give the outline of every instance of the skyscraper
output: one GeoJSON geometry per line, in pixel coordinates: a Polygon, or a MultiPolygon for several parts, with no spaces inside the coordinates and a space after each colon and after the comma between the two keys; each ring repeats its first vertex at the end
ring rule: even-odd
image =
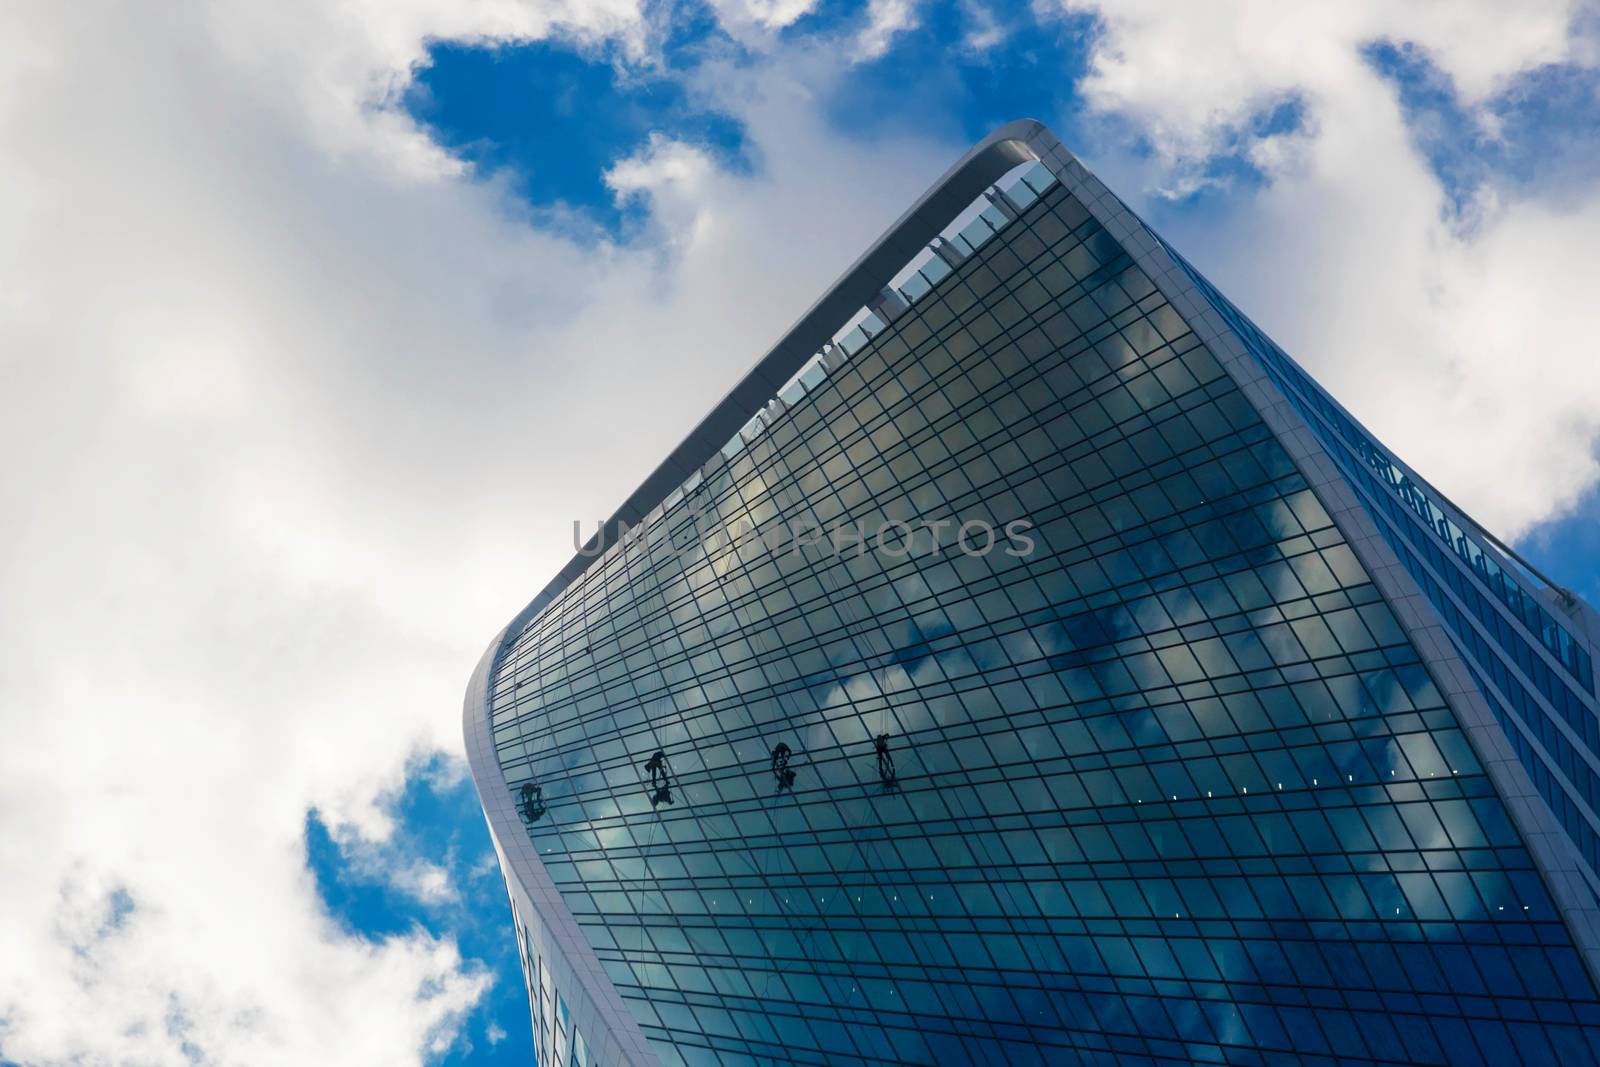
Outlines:
{"type": "Polygon", "coordinates": [[[1542,577],[1399,462],[1034,121],[1005,125],[969,152],[830,289],[488,648],[466,695],[466,746],[510,892],[542,1064],[1588,1063],[1600,1060],[1599,746],[1592,660],[1600,619],[1542,577]]]}

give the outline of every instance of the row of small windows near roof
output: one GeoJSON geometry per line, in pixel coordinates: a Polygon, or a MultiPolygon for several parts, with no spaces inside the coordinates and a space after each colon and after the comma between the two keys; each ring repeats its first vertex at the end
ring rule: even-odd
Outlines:
{"type": "Polygon", "coordinates": [[[879,297],[849,318],[830,343],[817,352],[740,431],[729,440],[706,468],[693,472],[641,525],[647,525],[656,514],[669,511],[700,485],[709,468],[736,455],[788,407],[794,406],[844,360],[856,354],[906,308],[916,303],[1055,184],[1055,179],[1041,163],[1029,162],[1014,168],[957,214],[945,230],[894,275],[879,297]]]}
{"type": "MultiPolygon", "coordinates": [[[[1423,521],[1423,525],[1450,548],[1476,577],[1588,692],[1593,692],[1593,665],[1583,643],[1577,640],[1498,564],[1495,554],[1484,547],[1433,500],[1401,466],[1299,370],[1298,366],[1177,252],[1147,227],[1147,231],[1173,258],[1251,350],[1257,361],[1290,395],[1297,394],[1365,460],[1376,477],[1423,521]]],[[[1551,587],[1562,600],[1570,602],[1571,595],[1558,587],[1551,587]]]]}
{"type": "Polygon", "coordinates": [[[973,200],[939,235],[894,275],[875,301],[859,310],[776,394],[711,460],[691,474],[635,526],[642,531],[691,495],[706,490],[705,478],[763,432],[784,410],[794,405],[908,309],[1055,186],[1055,178],[1044,165],[1036,161],[1018,165],[973,200]]]}
{"type": "MultiPolygon", "coordinates": [[[[685,527],[684,534],[689,540],[693,540],[693,531],[692,527],[685,527]]],[[[706,483],[704,481],[700,481],[697,486],[697,490],[703,489],[706,483]]],[[[696,484],[692,478],[688,484],[696,484]]],[[[675,543],[675,547],[682,547],[682,545],[675,543]]]]}

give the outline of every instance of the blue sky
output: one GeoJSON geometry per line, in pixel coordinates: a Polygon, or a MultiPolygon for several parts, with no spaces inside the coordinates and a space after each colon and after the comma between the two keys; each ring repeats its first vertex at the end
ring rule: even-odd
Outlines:
{"type": "MultiPolygon", "coordinates": [[[[741,65],[761,62],[720,30],[709,13],[685,6],[657,69],[634,69],[613,49],[549,42],[518,46],[437,45],[407,98],[407,108],[441,143],[474,163],[482,178],[503,177],[535,214],[559,210],[570,227],[623,240],[644,210],[641,204],[620,205],[604,179],[607,168],[644,147],[651,134],[693,143],[736,172],[760,167],[737,113],[723,112],[685,86],[706,57],[741,65]]],[[[818,107],[842,138],[871,139],[912,127],[967,143],[1012,117],[1041,116],[1086,157],[1108,150],[1147,160],[1152,150],[1122,122],[1087,113],[1073,86],[1086,73],[1095,20],[1081,16],[1038,19],[1028,9],[1004,14],[1005,43],[979,51],[965,42],[976,31],[974,8],[946,4],[932,8],[879,59],[850,65],[825,91],[818,107]]],[[[480,1004],[467,1028],[471,1047],[456,1046],[445,1064],[526,1062],[527,1014],[499,876],[482,870],[489,846],[471,789],[463,783],[438,793],[424,780],[413,780],[397,810],[409,846],[432,856],[448,852],[463,899],[445,909],[428,909],[372,883],[351,882],[341,873],[339,852],[313,817],[308,826],[311,862],[330,907],[356,931],[379,936],[411,922],[458,937],[465,952],[496,972],[495,991],[480,1004]],[[492,1021],[509,1035],[493,1048],[478,1038],[492,1021]]],[[[1507,124],[1501,136],[1489,138],[1424,52],[1414,47],[1378,40],[1364,50],[1364,62],[1394,87],[1420,152],[1444,188],[1449,212],[1465,215],[1484,181],[1553,185],[1592,166],[1589,137],[1574,138],[1574,123],[1563,118],[1573,98],[1593,91],[1593,81],[1542,69],[1504,91],[1489,107],[1507,124]]],[[[1268,180],[1245,158],[1254,140],[1293,131],[1308,119],[1302,102],[1291,94],[1264,104],[1204,165],[1205,184],[1183,196],[1150,201],[1147,208],[1166,223],[1225,213],[1268,180]]],[[[1600,498],[1591,490],[1569,516],[1533,527],[1519,539],[1519,546],[1544,570],[1600,603],[1600,498]]],[[[860,11],[831,1],[782,31],[791,44],[829,40],[860,11]]],[[[1591,110],[1577,120],[1587,134],[1597,117],[1591,110]]]]}
{"type": "Polygon", "coordinates": [[[437,936],[454,935],[465,958],[480,961],[496,980],[474,1011],[463,1040],[454,1043],[443,1063],[527,1066],[533,1060],[527,996],[523,986],[506,894],[474,789],[469,778],[449,774],[438,757],[414,769],[392,806],[397,824],[391,850],[378,863],[393,862],[396,856],[426,856],[441,867],[457,893],[445,900],[424,901],[393,886],[382,867],[354,864],[316,811],[307,814],[305,834],[308,865],[331,915],[357,937],[380,938],[420,927],[437,936]],[[489,1037],[494,1026],[504,1033],[497,1041],[489,1037]]]}
{"type": "Polygon", "coordinates": [[[1600,260],[1600,24],[1586,0],[1468,0],[1425,6],[1358,0],[1318,6],[1118,0],[655,0],[168,3],[159,18],[119,0],[12,0],[0,16],[0,353],[12,355],[0,404],[7,553],[1,554],[0,773],[0,1063],[209,1062],[228,1067],[527,1063],[528,1020],[503,888],[460,753],[460,695],[484,644],[571,555],[571,520],[605,515],[824,287],[973,141],[1009,118],[1039,117],[1401,456],[1556,579],[1600,603],[1600,387],[1593,342],[1600,260]]]}

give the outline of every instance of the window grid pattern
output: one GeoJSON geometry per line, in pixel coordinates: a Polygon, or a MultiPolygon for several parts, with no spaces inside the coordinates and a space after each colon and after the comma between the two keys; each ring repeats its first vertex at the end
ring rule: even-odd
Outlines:
{"type": "Polygon", "coordinates": [[[557,1067],[594,1067],[581,1030],[574,1024],[564,999],[555,986],[550,972],[534,947],[533,938],[518,906],[516,894],[508,890],[517,942],[520,965],[528,993],[535,1065],[553,1065],[557,1067]]]}
{"type": "Polygon", "coordinates": [[[1239,335],[1244,344],[1325,446],[1345,474],[1382,535],[1440,615],[1465,657],[1476,666],[1474,677],[1533,782],[1589,868],[1590,894],[1600,882],[1600,713],[1595,706],[1591,659],[1584,646],[1569,634],[1481,548],[1431,504],[1388,457],[1292,361],[1190,265],[1163,243],[1169,252],[1239,335]],[[1573,675],[1583,692],[1564,681],[1512,624],[1513,618],[1541,636],[1546,650],[1573,675]],[[1501,612],[1480,590],[1487,585],[1509,610],[1501,612]],[[1442,550],[1440,540],[1455,546],[1454,554],[1442,550]]]}
{"type": "MultiPolygon", "coordinates": [[[[1556,717],[1536,700],[1524,684],[1447,593],[1439,575],[1456,575],[1456,569],[1430,570],[1399,536],[1407,529],[1379,524],[1379,530],[1437,610],[1467,657],[1478,665],[1495,682],[1495,688],[1488,687],[1476,669],[1471,673],[1535,785],[1592,871],[1600,870],[1600,838],[1593,827],[1600,824],[1600,776],[1595,773],[1592,760],[1568,739],[1571,735],[1584,743],[1595,722],[1594,715],[1571,705],[1562,708],[1562,718],[1574,732],[1570,735],[1558,728],[1556,717]],[[1507,702],[1516,712],[1509,717],[1495,693],[1509,694],[1507,702]],[[1543,752],[1529,742],[1536,738],[1543,752]]],[[[1382,507],[1388,501],[1368,499],[1369,506],[1382,507]]]]}
{"type": "Polygon", "coordinates": [[[1600,1004],[1525,848],[1414,649],[1282,448],[1189,328],[1082,206],[1056,187],[641,531],[597,562],[516,636],[494,680],[491,721],[508,788],[537,784],[545,807],[527,828],[552,879],[644,1031],[667,1064],[1286,1062],[1535,1063],[1596,1061],[1600,1004]],[[754,538],[705,544],[692,529],[696,509],[720,526],[930,520],[1032,521],[1033,553],[969,555],[924,528],[906,543],[855,551],[770,552],[754,538]],[[775,782],[770,755],[780,741],[792,749],[793,786],[775,782]],[[663,800],[643,768],[661,752],[671,800],[663,800]],[[874,755],[886,734],[898,775],[885,785],[874,755]]]}
{"type": "MultiPolygon", "coordinates": [[[[1165,242],[1156,238],[1242,339],[1249,351],[1287,394],[1314,409],[1319,436],[1332,431],[1343,446],[1358,455],[1370,469],[1369,476],[1386,486],[1420,521],[1422,525],[1459,558],[1465,570],[1481,582],[1587,693],[1594,694],[1593,663],[1585,645],[1557,621],[1530,592],[1498,562],[1497,554],[1485,547],[1430,498],[1372,438],[1352,420],[1261,331],[1165,242]]],[[[1518,654],[1508,641],[1508,653],[1518,654]]],[[[1532,659],[1523,653],[1520,662],[1532,659]]]]}

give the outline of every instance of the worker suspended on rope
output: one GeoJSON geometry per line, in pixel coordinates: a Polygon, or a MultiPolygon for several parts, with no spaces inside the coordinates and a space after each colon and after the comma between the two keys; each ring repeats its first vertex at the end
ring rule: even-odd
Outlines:
{"type": "Polygon", "coordinates": [[[785,791],[791,788],[796,778],[795,772],[789,769],[789,764],[792,754],[791,747],[787,743],[781,742],[772,749],[772,770],[774,774],[779,792],[785,791]]]}
{"type": "Polygon", "coordinates": [[[895,784],[897,773],[893,757],[889,750],[889,734],[881,733],[875,739],[875,747],[878,773],[881,781],[886,787],[895,784]]]}
{"type": "Polygon", "coordinates": [[[530,823],[538,821],[547,810],[542,798],[542,786],[533,782],[529,782],[522,785],[520,791],[520,805],[523,816],[530,823]]]}
{"type": "Polygon", "coordinates": [[[651,796],[652,806],[658,806],[664,803],[669,804],[674,803],[670,787],[670,771],[664,751],[658,749],[643,766],[650,776],[651,796]]]}

